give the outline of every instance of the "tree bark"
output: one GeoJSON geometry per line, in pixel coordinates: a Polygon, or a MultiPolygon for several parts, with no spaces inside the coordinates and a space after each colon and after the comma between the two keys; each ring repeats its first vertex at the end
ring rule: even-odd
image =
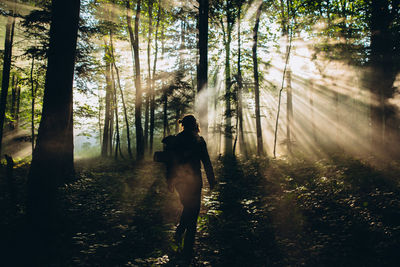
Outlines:
{"type": "Polygon", "coordinates": [[[4,124],[6,107],[7,103],[7,98],[9,86],[10,72],[11,68],[12,54],[12,49],[14,33],[15,23],[15,19],[14,14],[13,12],[8,16],[7,20],[5,38],[4,53],[3,64],[2,83],[0,99],[0,154],[2,151],[3,129],[4,124]]]}
{"type": "Polygon", "coordinates": [[[239,132],[237,133],[239,136],[239,144],[241,152],[246,156],[247,156],[247,150],[245,144],[243,125],[243,79],[241,71],[241,10],[242,6],[240,4],[239,8],[238,17],[238,68],[238,91],[237,93],[238,95],[237,99],[238,103],[238,108],[237,106],[239,132]]]}
{"type": "MultiPolygon", "coordinates": [[[[127,113],[126,104],[124,99],[124,95],[122,89],[120,81],[119,70],[117,67],[115,60],[114,52],[113,47],[113,42],[111,36],[110,38],[110,42],[112,50],[111,49],[112,60],[113,66],[116,72],[118,85],[121,97],[121,99],[123,107],[124,117],[126,126],[127,134],[127,143],[128,147],[127,148],[130,159],[131,158],[133,157],[131,149],[130,138],[130,128],[127,113]]],[[[119,148],[121,156],[123,158],[120,146],[120,144],[119,143],[119,148]]],[[[115,99],[117,99],[116,93],[114,95],[115,99]]],[[[116,91],[116,87],[115,90],[116,91]]]]}
{"type": "Polygon", "coordinates": [[[286,76],[287,82],[286,88],[287,92],[287,109],[286,113],[287,119],[287,150],[289,155],[293,154],[292,153],[292,128],[293,114],[292,95],[291,76],[291,72],[290,67],[287,72],[287,78],[286,76]]]}
{"type": "Polygon", "coordinates": [[[264,152],[263,145],[262,131],[261,129],[260,106],[260,99],[259,84],[258,65],[257,50],[258,32],[260,17],[261,15],[262,5],[261,3],[257,10],[256,16],[256,20],[255,25],[253,29],[253,41],[252,52],[253,66],[253,70],[255,89],[255,108],[256,124],[257,146],[257,154],[261,156],[264,152]]]}
{"type": "Polygon", "coordinates": [[[155,110],[155,77],[158,53],[158,33],[160,21],[161,13],[161,6],[162,2],[163,1],[159,0],[158,7],[157,18],[155,36],[155,51],[153,67],[152,80],[151,92],[150,107],[150,153],[152,153],[153,149],[154,130],[155,110]]]}
{"type": "Polygon", "coordinates": [[[18,79],[14,73],[12,80],[12,84],[11,86],[12,90],[11,101],[11,106],[10,110],[11,120],[9,124],[9,129],[12,130],[15,128],[15,117],[16,99],[16,93],[19,80],[18,79]]]}
{"type": "MultiPolygon", "coordinates": [[[[230,48],[232,36],[231,37],[232,31],[232,24],[231,19],[232,21],[231,15],[227,7],[227,21],[226,32],[224,31],[224,35],[225,57],[225,91],[226,89],[225,96],[225,120],[226,118],[225,127],[225,155],[232,155],[233,150],[232,149],[232,125],[231,95],[231,81],[230,58],[230,48]]],[[[222,27],[224,28],[223,22],[221,23],[222,27]]]]}
{"type": "Polygon", "coordinates": [[[199,31],[198,38],[199,60],[197,71],[197,91],[201,98],[199,101],[198,112],[201,130],[202,130],[202,134],[206,139],[208,135],[208,84],[208,22],[209,0],[199,0],[198,30],[199,31]]]}
{"type": "Polygon", "coordinates": [[[35,126],[34,122],[35,116],[35,106],[36,92],[34,84],[35,82],[33,77],[34,67],[34,56],[32,56],[31,70],[30,73],[31,91],[31,145],[32,153],[33,155],[35,140],[35,126]]]}
{"type": "Polygon", "coordinates": [[[151,65],[151,39],[153,27],[152,25],[153,9],[153,2],[154,1],[150,0],[148,4],[149,6],[148,14],[149,18],[148,22],[148,26],[149,32],[148,30],[147,49],[147,58],[148,72],[147,87],[146,94],[145,115],[145,150],[149,150],[149,134],[150,126],[149,128],[150,120],[150,104],[152,96],[152,86],[151,65]]]}
{"type": "MultiPolygon", "coordinates": [[[[136,89],[135,108],[135,116],[136,138],[136,150],[137,154],[136,157],[138,161],[144,158],[144,154],[143,132],[141,118],[142,95],[140,75],[140,71],[139,48],[139,24],[140,18],[141,0],[138,0],[137,4],[135,20],[135,26],[133,43],[132,47],[133,47],[135,66],[135,85],[136,89]]],[[[129,25],[130,19],[128,19],[128,28],[132,28],[129,25]]]]}
{"type": "MultiPolygon", "coordinates": [[[[287,63],[287,70],[286,75],[287,83],[286,87],[287,95],[287,108],[286,112],[287,118],[287,132],[286,130],[287,136],[287,149],[288,155],[292,155],[292,131],[293,111],[292,98],[291,75],[291,71],[289,63],[287,63]]],[[[285,28],[284,32],[286,35],[286,52],[288,56],[288,61],[286,62],[289,62],[290,58],[289,50],[290,50],[289,46],[291,45],[290,40],[290,36],[292,33],[290,32],[289,19],[290,14],[291,10],[290,6],[291,4],[290,0],[286,0],[287,8],[287,25],[284,25],[285,28]]]]}
{"type": "Polygon", "coordinates": [[[27,213],[35,230],[48,232],[50,228],[54,227],[57,189],[57,185],[70,181],[74,173],[73,150],[73,80],[77,38],[80,6],[80,0],[61,1],[57,0],[52,0],[52,7],[50,33],[50,41],[48,53],[48,62],[45,83],[42,117],[39,127],[37,140],[28,177],[28,192],[27,213]]]}
{"type": "Polygon", "coordinates": [[[372,69],[372,75],[369,75],[369,85],[371,93],[371,116],[372,138],[372,150],[375,154],[380,151],[384,154],[388,154],[389,143],[387,139],[388,135],[388,122],[391,111],[387,99],[393,96],[393,83],[395,75],[392,59],[394,43],[390,35],[390,30],[391,18],[389,10],[389,3],[386,1],[371,1],[371,11],[370,26],[371,30],[370,47],[370,65],[372,69]]]}
{"type": "Polygon", "coordinates": [[[115,118],[116,132],[115,151],[114,156],[116,160],[118,157],[118,151],[120,154],[121,158],[124,158],[122,154],[120,142],[119,126],[118,111],[117,91],[115,84],[115,80],[114,73],[113,69],[111,70],[113,83],[114,84],[113,89],[113,101],[115,118]]]}
{"type": "Polygon", "coordinates": [[[127,114],[127,110],[123,92],[120,82],[119,70],[116,65],[115,60],[114,63],[114,67],[116,71],[117,78],[120,94],[123,107],[124,117],[126,126],[127,136],[127,142],[128,148],[127,146],[129,157],[131,158],[133,157],[131,149],[130,134],[130,127],[127,114]]]}
{"type": "MultiPolygon", "coordinates": [[[[105,71],[106,83],[105,109],[105,114],[103,132],[103,139],[101,153],[102,157],[107,157],[109,154],[110,141],[111,115],[111,86],[112,88],[111,79],[111,63],[106,59],[106,67],[105,71]]],[[[109,57],[109,47],[106,41],[105,42],[105,58],[109,57]]]]}
{"type": "Polygon", "coordinates": [[[15,121],[15,129],[18,129],[19,125],[19,121],[20,107],[20,101],[21,87],[19,84],[16,89],[16,104],[15,121]]]}

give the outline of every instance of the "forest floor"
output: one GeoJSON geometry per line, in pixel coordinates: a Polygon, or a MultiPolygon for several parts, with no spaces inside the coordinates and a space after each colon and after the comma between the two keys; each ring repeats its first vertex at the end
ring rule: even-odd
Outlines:
{"type": "MultiPolygon", "coordinates": [[[[328,160],[321,160],[313,162],[302,160],[289,161],[264,158],[239,159],[223,158],[213,162],[219,185],[211,193],[205,181],[202,205],[198,223],[193,266],[397,266],[400,261],[400,165],[393,164],[377,169],[359,160],[343,157],[334,157],[328,160]]],[[[181,209],[178,196],[167,190],[163,165],[149,161],[141,163],[121,162],[93,159],[76,161],[77,181],[60,188],[61,224],[45,266],[182,266],[179,246],[172,241],[173,234],[181,209]]],[[[16,196],[12,200],[3,172],[0,181],[0,209],[2,214],[0,223],[1,251],[5,252],[6,266],[17,266],[24,263],[24,249],[29,248],[24,217],[25,209],[24,202],[28,164],[20,163],[14,169],[14,176],[16,196]]]]}

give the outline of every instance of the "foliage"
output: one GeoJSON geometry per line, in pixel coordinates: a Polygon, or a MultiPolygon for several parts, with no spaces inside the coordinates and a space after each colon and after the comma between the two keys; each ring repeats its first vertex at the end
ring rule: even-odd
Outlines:
{"type": "MultiPolygon", "coordinates": [[[[194,264],[217,266],[236,264],[249,266],[311,265],[393,265],[398,261],[400,192],[398,176],[399,164],[394,163],[381,170],[354,158],[335,156],[330,159],[313,162],[302,160],[292,162],[256,157],[248,159],[222,158],[213,163],[217,171],[218,187],[211,193],[205,188],[203,193],[204,203],[198,222],[198,238],[196,242],[194,264]]],[[[63,213],[58,230],[54,253],[48,262],[60,262],[64,265],[84,266],[89,264],[126,265],[167,265],[180,264],[179,249],[172,241],[173,230],[180,208],[178,197],[167,191],[163,166],[147,161],[140,166],[125,162],[97,160],[84,160],[77,163],[77,181],[60,188],[60,203],[63,213]]],[[[9,202],[9,191],[1,192],[0,206],[7,216],[1,221],[2,243],[14,240],[16,245],[25,243],[26,239],[22,217],[24,213],[24,188],[27,165],[23,163],[14,169],[17,192],[17,213],[13,214],[9,202]],[[18,231],[18,236],[11,235],[18,231]]],[[[7,186],[1,186],[2,190],[7,190],[7,186]]]]}

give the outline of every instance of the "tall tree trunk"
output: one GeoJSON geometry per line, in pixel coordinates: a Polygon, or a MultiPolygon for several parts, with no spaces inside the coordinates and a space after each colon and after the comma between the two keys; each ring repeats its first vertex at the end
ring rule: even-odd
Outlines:
{"type": "Polygon", "coordinates": [[[287,136],[287,147],[288,155],[292,155],[292,130],[293,110],[292,99],[291,74],[290,63],[289,65],[290,56],[289,52],[291,43],[290,42],[292,33],[290,32],[289,19],[291,8],[290,6],[291,4],[290,0],[286,0],[287,8],[287,25],[284,25],[285,28],[284,32],[286,35],[286,52],[288,56],[286,77],[287,81],[286,90],[287,88],[287,113],[286,111],[287,119],[287,132],[286,130],[287,136]]]}
{"type": "Polygon", "coordinates": [[[199,59],[197,71],[197,91],[201,98],[197,101],[199,101],[198,112],[200,124],[202,131],[202,135],[207,139],[208,131],[208,22],[209,4],[209,0],[199,0],[198,31],[199,31],[198,38],[199,59]]]}
{"type": "MultiPolygon", "coordinates": [[[[128,11],[127,20],[128,28],[134,56],[135,68],[135,85],[136,89],[135,108],[135,117],[136,139],[136,159],[139,160],[143,159],[144,154],[143,131],[141,119],[142,115],[141,111],[142,101],[142,93],[140,75],[139,45],[139,24],[140,18],[141,0],[138,0],[137,5],[135,19],[135,26],[134,35],[133,35],[130,16],[128,11]]],[[[127,0],[127,7],[129,12],[129,0],[127,0]]]]}
{"type": "Polygon", "coordinates": [[[292,95],[291,76],[291,72],[290,67],[287,72],[287,77],[286,75],[287,83],[286,87],[287,93],[287,109],[286,113],[287,117],[287,150],[289,155],[293,154],[292,153],[292,128],[293,114],[292,95]]]}
{"type": "MultiPolygon", "coordinates": [[[[130,128],[127,114],[126,103],[125,103],[123,91],[121,86],[120,79],[119,70],[116,64],[113,49],[111,51],[112,55],[112,60],[114,68],[116,72],[118,85],[121,97],[122,104],[123,106],[124,118],[126,126],[127,136],[127,143],[128,147],[127,148],[129,156],[131,159],[133,157],[131,149],[130,136],[130,128]]],[[[111,47],[113,48],[113,45],[112,38],[110,39],[111,47]]],[[[115,96],[116,98],[116,93],[115,96]]]]}
{"type": "Polygon", "coordinates": [[[153,9],[153,2],[154,1],[150,0],[148,4],[149,6],[148,14],[149,18],[148,22],[148,26],[149,32],[148,30],[147,51],[147,59],[148,71],[147,88],[146,92],[145,123],[145,149],[148,150],[149,138],[149,129],[150,117],[149,119],[150,113],[150,104],[152,92],[152,88],[151,65],[151,39],[153,27],[152,25],[153,9]]]}
{"type": "Polygon", "coordinates": [[[247,155],[247,150],[245,144],[243,125],[243,79],[241,71],[241,10],[242,6],[240,4],[239,8],[238,17],[238,93],[237,91],[238,97],[238,111],[237,109],[238,117],[238,122],[239,130],[237,134],[239,134],[239,142],[241,153],[243,153],[246,157],[247,155]]]}
{"type": "Polygon", "coordinates": [[[114,137],[114,114],[115,110],[114,99],[115,81],[113,77],[113,71],[112,64],[110,61],[109,65],[110,64],[109,68],[110,68],[111,81],[110,98],[110,118],[109,135],[109,139],[108,156],[110,156],[110,158],[113,154],[113,150],[115,143],[114,141],[113,143],[114,137]]]}
{"type": "Polygon", "coordinates": [[[35,115],[35,106],[36,92],[35,88],[34,83],[35,82],[33,77],[34,67],[34,56],[32,56],[31,70],[30,73],[31,91],[31,145],[32,155],[34,151],[35,137],[35,127],[34,123],[35,115]]]}
{"type": "Polygon", "coordinates": [[[37,140],[28,177],[28,192],[27,213],[35,230],[41,233],[47,233],[55,224],[55,217],[57,186],[71,180],[74,172],[73,149],[73,79],[80,6],[80,0],[74,0],[66,1],[52,0],[52,6],[48,60],[43,101],[43,108],[41,121],[39,127],[37,140]]]}
{"type": "Polygon", "coordinates": [[[99,140],[100,148],[102,149],[103,145],[102,147],[102,130],[101,117],[102,107],[102,103],[100,94],[100,90],[98,90],[98,107],[99,105],[98,112],[98,124],[99,136],[99,140]]]}
{"type": "Polygon", "coordinates": [[[19,77],[16,75],[13,76],[12,94],[11,107],[10,111],[12,119],[11,123],[10,124],[10,129],[12,130],[16,129],[17,111],[18,102],[17,104],[18,96],[18,89],[20,81],[19,77]]]}
{"type": "Polygon", "coordinates": [[[9,123],[9,129],[12,130],[14,129],[15,110],[16,98],[16,89],[18,80],[15,74],[12,76],[11,91],[12,89],[11,98],[11,102],[10,113],[11,119],[9,123]]]}
{"type": "Polygon", "coordinates": [[[149,123],[150,105],[150,96],[149,91],[148,89],[145,95],[145,111],[144,130],[144,148],[146,152],[148,150],[149,132],[149,123]]]}
{"type": "Polygon", "coordinates": [[[150,153],[152,153],[153,149],[154,130],[155,110],[155,75],[157,62],[158,50],[158,33],[161,14],[161,6],[162,2],[163,1],[159,0],[158,7],[157,18],[155,36],[155,51],[153,67],[152,79],[151,92],[150,97],[151,95],[150,104],[150,153]]]}
{"type": "MultiPolygon", "coordinates": [[[[115,80],[113,68],[111,72],[112,74],[112,78],[114,86],[113,87],[113,101],[115,118],[115,122],[116,128],[115,127],[116,132],[115,151],[114,156],[116,160],[118,157],[118,153],[119,151],[120,155],[122,159],[123,157],[121,150],[120,141],[119,127],[118,110],[117,91],[115,84],[115,80]]],[[[111,49],[113,49],[112,46],[111,49]]]]}
{"type": "Polygon", "coordinates": [[[225,155],[232,155],[233,150],[232,149],[232,124],[231,95],[231,83],[230,56],[231,34],[231,30],[228,23],[227,30],[227,36],[225,42],[225,86],[226,90],[225,97],[225,115],[226,119],[225,130],[225,155]]]}
{"type": "Polygon", "coordinates": [[[133,157],[131,149],[130,134],[130,127],[127,114],[127,110],[123,92],[120,82],[119,70],[116,65],[114,60],[114,67],[116,71],[117,78],[119,90],[120,91],[121,99],[123,107],[124,117],[126,127],[127,135],[127,142],[128,148],[127,146],[129,157],[131,158],[133,157]]]}
{"type": "Polygon", "coordinates": [[[381,1],[371,1],[371,12],[370,25],[371,31],[370,46],[371,50],[370,55],[370,65],[372,68],[372,75],[369,75],[369,85],[371,93],[371,115],[372,137],[372,148],[375,153],[381,151],[386,154],[389,147],[386,139],[388,131],[387,130],[388,117],[391,111],[387,100],[393,95],[393,83],[395,75],[392,56],[394,43],[390,35],[390,30],[391,18],[389,14],[389,4],[387,0],[381,1]]]}
{"type": "Polygon", "coordinates": [[[19,121],[20,107],[20,99],[21,91],[21,87],[19,84],[16,89],[17,89],[16,94],[16,104],[15,121],[15,129],[18,129],[19,125],[19,121]]]}
{"type": "Polygon", "coordinates": [[[164,139],[169,133],[168,118],[167,110],[168,112],[168,99],[167,90],[168,89],[164,88],[163,97],[163,135],[164,139]]]}
{"type": "MultiPolygon", "coordinates": [[[[286,17],[285,13],[284,4],[283,0],[280,1],[281,5],[282,27],[284,36],[287,36],[286,57],[283,73],[281,87],[279,92],[278,101],[277,115],[276,119],[274,137],[274,144],[273,151],[274,159],[276,156],[276,147],[278,130],[279,120],[281,101],[281,97],[284,86],[285,79],[287,78],[287,72],[291,70],[289,69],[288,71],[288,67],[292,45],[292,31],[290,30],[289,17],[290,7],[291,3],[290,0],[286,0],[287,6],[287,10],[288,14],[286,17]]],[[[291,142],[288,139],[287,142],[291,142]]]]}
{"type": "Polygon", "coordinates": [[[11,15],[8,16],[7,20],[5,38],[4,51],[3,66],[2,81],[2,85],[0,99],[0,154],[2,151],[3,129],[4,124],[6,107],[7,103],[7,98],[9,86],[10,72],[11,68],[12,54],[12,49],[14,33],[15,21],[14,12],[11,12],[11,15]]]}
{"type": "MultiPolygon", "coordinates": [[[[111,126],[110,122],[111,118],[111,91],[112,83],[110,75],[111,77],[111,64],[106,58],[106,70],[105,68],[106,85],[105,108],[105,114],[103,132],[103,139],[101,153],[102,157],[105,157],[109,155],[110,130],[111,126]]],[[[106,41],[105,42],[105,58],[109,57],[109,47],[106,41]]]]}
{"type": "Polygon", "coordinates": [[[253,70],[255,89],[255,108],[256,124],[257,146],[257,153],[258,155],[262,155],[264,153],[263,144],[262,132],[261,128],[260,107],[260,99],[259,84],[258,65],[257,50],[258,32],[260,17],[261,15],[262,5],[261,3],[257,10],[256,16],[256,20],[255,25],[253,29],[253,45],[252,50],[253,66],[253,70]]]}

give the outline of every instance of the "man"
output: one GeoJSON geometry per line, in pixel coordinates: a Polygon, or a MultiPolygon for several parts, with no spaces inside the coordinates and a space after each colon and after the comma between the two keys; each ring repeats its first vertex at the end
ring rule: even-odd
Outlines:
{"type": "Polygon", "coordinates": [[[192,255],[197,223],[197,218],[200,210],[202,181],[201,170],[201,162],[203,163],[206,174],[211,190],[212,190],[215,184],[215,178],[212,166],[207,149],[206,143],[203,138],[199,135],[200,129],[195,117],[192,115],[186,115],[179,122],[182,126],[184,130],[175,136],[168,136],[162,140],[170,156],[167,166],[167,180],[169,189],[173,192],[175,187],[179,195],[183,208],[179,224],[174,237],[177,242],[181,243],[184,233],[185,235],[183,253],[186,258],[191,258],[192,255]]]}

